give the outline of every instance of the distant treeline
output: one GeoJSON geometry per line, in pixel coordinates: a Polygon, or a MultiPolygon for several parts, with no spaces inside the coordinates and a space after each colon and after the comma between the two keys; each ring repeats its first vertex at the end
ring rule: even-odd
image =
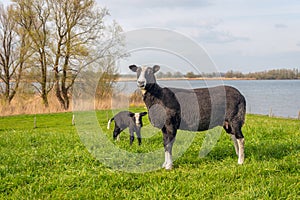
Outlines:
{"type": "MultiPolygon", "coordinates": [[[[300,79],[300,73],[299,69],[295,68],[293,69],[275,69],[258,72],[244,73],[237,71],[231,70],[224,73],[225,72],[217,73],[218,72],[208,73],[196,74],[193,72],[188,72],[185,74],[178,72],[173,73],[171,72],[160,72],[157,74],[157,78],[214,78],[218,77],[227,78],[239,78],[252,79],[256,79],[260,80],[263,79],[267,80],[286,79],[300,79]]],[[[132,78],[136,76],[126,75],[121,75],[121,77],[126,78],[132,78]]]]}
{"type": "Polygon", "coordinates": [[[274,80],[279,79],[300,79],[300,74],[299,69],[295,68],[293,69],[280,69],[266,70],[266,71],[250,73],[244,74],[240,72],[236,71],[228,71],[225,75],[226,78],[241,78],[260,79],[274,80]]]}

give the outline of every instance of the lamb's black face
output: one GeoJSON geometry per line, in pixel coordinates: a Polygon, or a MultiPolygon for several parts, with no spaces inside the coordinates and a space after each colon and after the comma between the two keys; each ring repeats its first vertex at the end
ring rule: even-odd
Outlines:
{"type": "Polygon", "coordinates": [[[141,89],[145,90],[147,85],[148,85],[152,83],[156,83],[156,80],[154,74],[155,73],[161,68],[157,65],[156,65],[152,67],[137,67],[136,65],[132,65],[128,67],[132,70],[132,71],[137,73],[137,86],[141,89]]]}
{"type": "Polygon", "coordinates": [[[137,127],[142,127],[143,125],[142,121],[142,117],[146,115],[148,113],[146,112],[143,112],[139,113],[130,113],[129,116],[132,117],[132,118],[134,122],[137,127]]]}

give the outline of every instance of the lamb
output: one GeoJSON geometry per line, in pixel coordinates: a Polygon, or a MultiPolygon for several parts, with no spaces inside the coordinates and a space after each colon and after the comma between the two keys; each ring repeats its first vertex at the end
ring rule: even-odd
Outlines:
{"type": "Polygon", "coordinates": [[[115,121],[115,125],[113,133],[113,137],[114,139],[119,138],[119,134],[128,127],[129,127],[130,137],[130,144],[131,146],[134,140],[134,132],[136,133],[138,141],[138,144],[141,145],[141,129],[143,125],[142,121],[142,117],[146,115],[147,113],[148,112],[134,113],[127,111],[121,111],[108,121],[107,129],[110,129],[110,125],[113,120],[115,121]]]}
{"type": "Polygon", "coordinates": [[[243,164],[244,160],[244,137],[241,129],[245,121],[246,105],[246,101],[243,95],[235,88],[228,86],[221,86],[206,88],[189,89],[171,88],[165,87],[163,88],[158,85],[154,74],[161,68],[157,64],[152,67],[138,67],[135,65],[130,65],[129,67],[132,71],[137,73],[137,85],[142,91],[144,101],[148,110],[148,116],[150,121],[153,126],[161,129],[163,134],[163,138],[165,153],[165,161],[162,167],[168,170],[172,168],[172,149],[178,129],[193,131],[204,131],[222,125],[226,132],[230,134],[234,143],[235,150],[238,157],[238,164],[243,164]]]}

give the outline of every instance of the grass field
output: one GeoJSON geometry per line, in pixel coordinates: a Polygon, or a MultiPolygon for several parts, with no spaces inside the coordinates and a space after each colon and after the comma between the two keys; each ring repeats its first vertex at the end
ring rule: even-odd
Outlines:
{"type": "MultiPolygon", "coordinates": [[[[199,158],[199,150],[206,133],[198,133],[195,137],[192,144],[183,155],[174,162],[174,169],[170,171],[161,169],[143,173],[131,173],[118,171],[106,166],[92,156],[81,141],[76,128],[71,122],[72,113],[64,113],[60,114],[52,114],[36,115],[36,122],[37,128],[33,128],[34,115],[28,115],[5,117],[0,117],[0,199],[298,199],[300,195],[299,177],[300,139],[300,120],[273,118],[264,116],[248,115],[243,130],[245,137],[245,163],[239,167],[232,143],[228,135],[223,131],[219,141],[210,153],[205,158],[199,158]]],[[[152,137],[145,139],[140,147],[136,140],[130,148],[128,135],[123,133],[120,141],[115,143],[118,148],[133,152],[146,152],[162,147],[161,134],[156,134],[152,137]]],[[[98,111],[97,116],[101,127],[105,128],[108,116],[112,113],[105,111],[98,111]]],[[[109,139],[112,139],[112,128],[107,134],[109,139]]],[[[147,116],[143,123],[149,124],[147,116]]]]}

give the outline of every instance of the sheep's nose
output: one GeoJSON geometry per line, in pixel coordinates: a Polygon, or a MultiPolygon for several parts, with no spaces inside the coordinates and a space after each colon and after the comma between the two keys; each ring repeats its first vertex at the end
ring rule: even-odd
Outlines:
{"type": "Polygon", "coordinates": [[[145,83],[145,81],[137,81],[139,87],[144,87],[145,83]]]}

